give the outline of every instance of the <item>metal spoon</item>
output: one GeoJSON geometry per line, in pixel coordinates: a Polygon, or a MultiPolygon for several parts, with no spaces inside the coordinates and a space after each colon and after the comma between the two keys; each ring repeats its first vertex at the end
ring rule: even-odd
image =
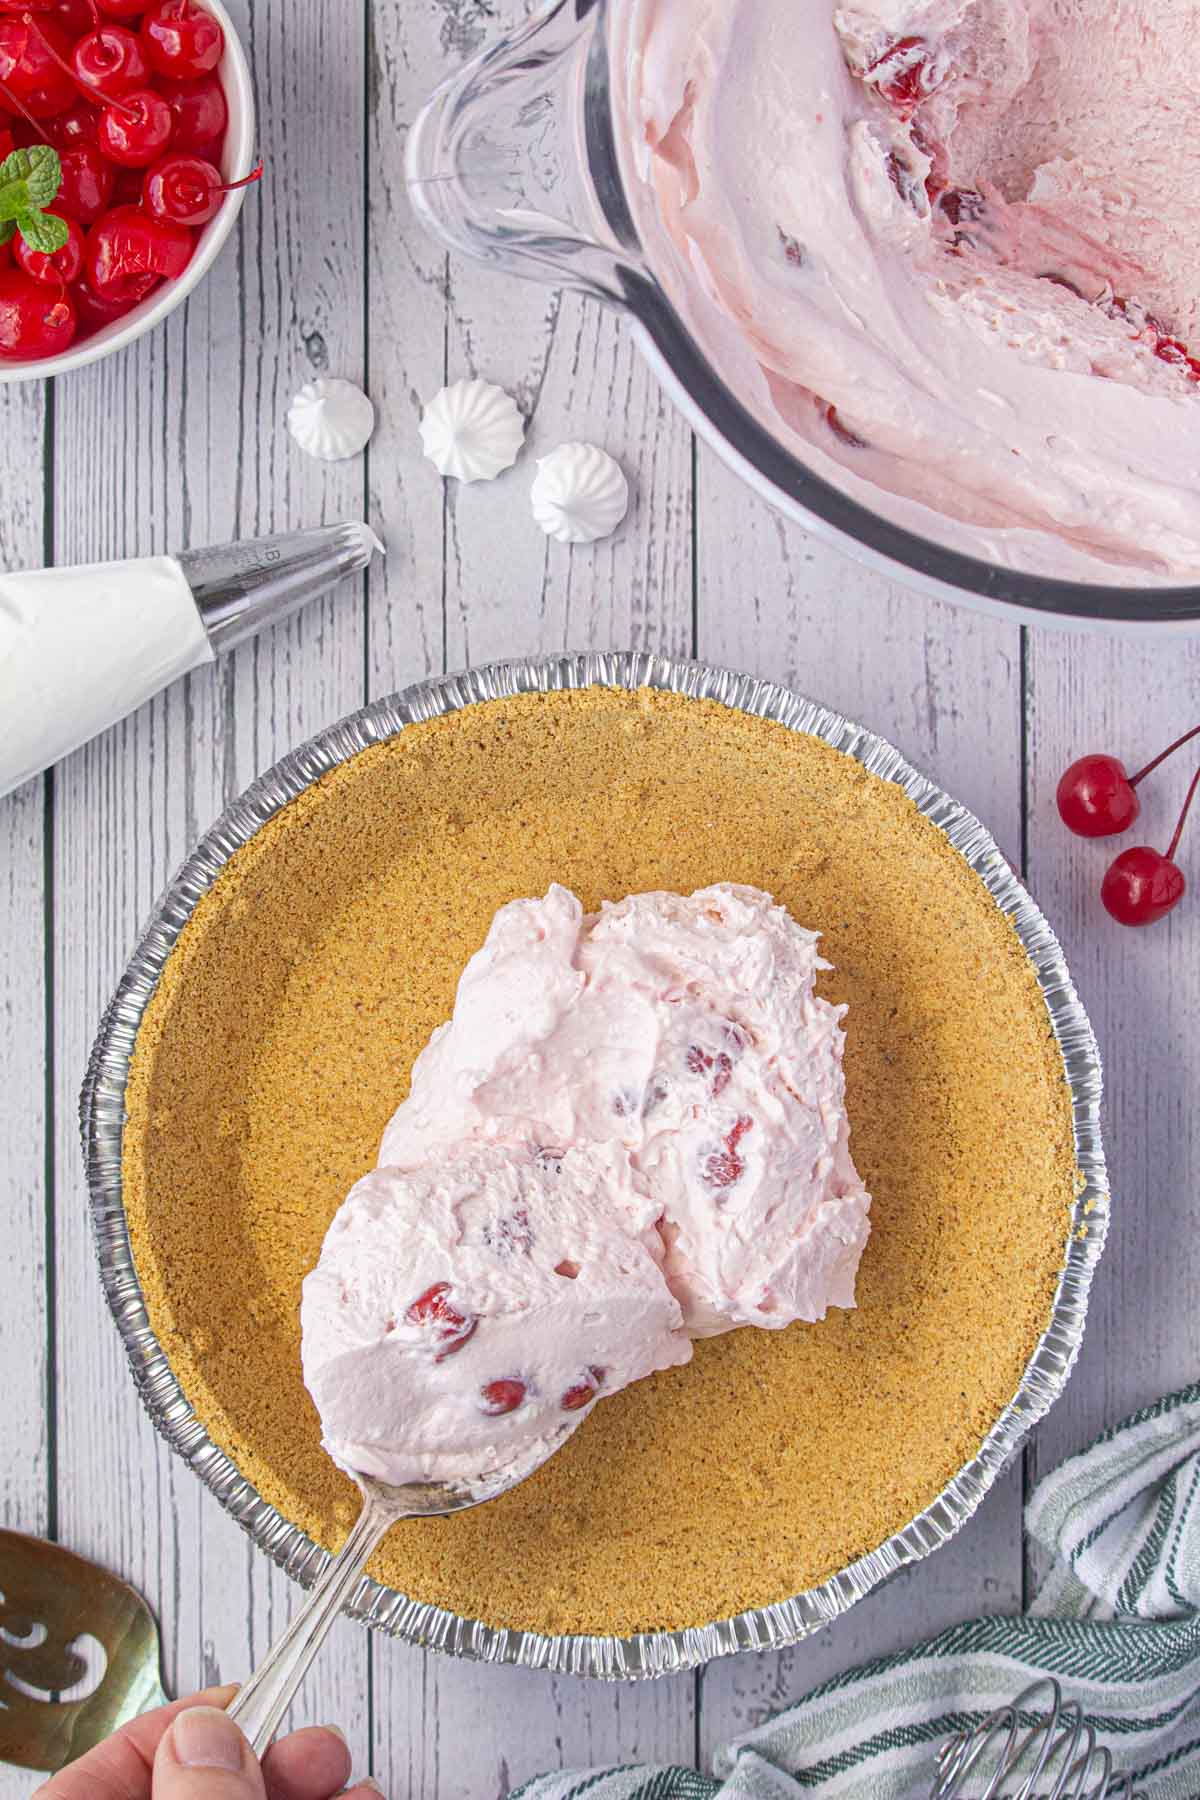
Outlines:
{"type": "Polygon", "coordinates": [[[363,1509],[345,1544],[314,1585],[305,1603],[228,1709],[260,1757],[266,1751],[304,1677],[346,1602],[351,1596],[372,1553],[392,1525],[406,1518],[446,1516],[500,1496],[533,1474],[567,1435],[565,1431],[553,1445],[540,1441],[533,1451],[506,1469],[472,1481],[391,1486],[371,1476],[350,1472],[363,1496],[363,1509]]]}

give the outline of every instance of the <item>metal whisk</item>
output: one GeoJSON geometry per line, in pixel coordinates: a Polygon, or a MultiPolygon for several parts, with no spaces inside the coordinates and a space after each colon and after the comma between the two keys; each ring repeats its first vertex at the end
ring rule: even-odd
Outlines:
{"type": "Polygon", "coordinates": [[[972,1800],[1073,1800],[1145,1800],[1127,1776],[1114,1777],[1110,1752],[1098,1745],[1093,1727],[1085,1722],[1079,1702],[1065,1702],[1058,1681],[1043,1677],[976,1727],[947,1740],[940,1753],[937,1779],[930,1800],[964,1800],[970,1782],[972,1800]],[[977,1791],[971,1779],[987,1784],[977,1791]],[[1004,1784],[1019,1780],[1021,1785],[1010,1788],[1004,1784]]]}

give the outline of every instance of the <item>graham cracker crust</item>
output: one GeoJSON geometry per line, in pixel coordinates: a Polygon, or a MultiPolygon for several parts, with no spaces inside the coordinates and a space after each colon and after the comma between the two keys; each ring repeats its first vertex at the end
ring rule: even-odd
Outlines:
{"type": "Polygon", "coordinates": [[[732,881],[762,886],[823,937],[825,995],[849,1003],[846,1065],[853,1154],[875,1200],[855,1311],[775,1334],[745,1330],[697,1344],[694,1362],[608,1399],[539,1474],[504,1498],[464,1515],[394,1527],[371,1565],[378,1581],[490,1625],[554,1633],[620,1633],[690,1627],[792,1596],[822,1581],[906,1525],[972,1456],[1015,1390],[1048,1317],[1070,1230],[1075,1181],[1070,1093],[1034,972],[1012,928],[976,875],[900,790],[819,741],[715,703],[659,692],[595,688],[489,702],[410,728],[333,770],[267,823],[227,866],[180,936],[139,1029],[129,1084],[122,1176],[135,1258],[154,1330],[202,1424],[268,1502],[323,1545],[337,1547],[357,1512],[356,1491],[325,1457],[300,1370],[299,1288],[345,1191],[373,1164],[382,1130],[432,1029],[450,1015],[457,977],[501,903],[564,882],[591,908],[630,892],[732,881]]]}

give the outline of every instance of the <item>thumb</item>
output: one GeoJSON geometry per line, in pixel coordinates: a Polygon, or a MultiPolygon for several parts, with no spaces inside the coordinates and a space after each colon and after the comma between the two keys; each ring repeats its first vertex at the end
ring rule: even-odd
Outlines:
{"type": "Polygon", "coordinates": [[[199,1705],[179,1713],[159,1743],[153,1766],[153,1800],[267,1800],[261,1767],[241,1729],[221,1709],[199,1705]]]}

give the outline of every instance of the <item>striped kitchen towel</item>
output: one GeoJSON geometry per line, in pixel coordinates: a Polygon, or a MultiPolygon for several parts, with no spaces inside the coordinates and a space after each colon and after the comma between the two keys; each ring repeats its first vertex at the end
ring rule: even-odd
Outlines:
{"type": "Polygon", "coordinates": [[[1026,1530],[1052,1566],[1026,1616],[983,1619],[956,1626],[913,1650],[875,1661],[818,1687],[791,1708],[718,1752],[711,1779],[687,1768],[640,1767],[560,1773],[535,1778],[518,1791],[525,1800],[646,1800],[833,1800],[925,1800],[933,1786],[938,1748],[947,1737],[979,1722],[1041,1676],[1056,1676],[1068,1699],[1078,1700],[1118,1773],[1131,1773],[1150,1800],[1200,1800],[1200,1382],[1127,1419],[1038,1485],[1027,1508],[1026,1530]]]}

